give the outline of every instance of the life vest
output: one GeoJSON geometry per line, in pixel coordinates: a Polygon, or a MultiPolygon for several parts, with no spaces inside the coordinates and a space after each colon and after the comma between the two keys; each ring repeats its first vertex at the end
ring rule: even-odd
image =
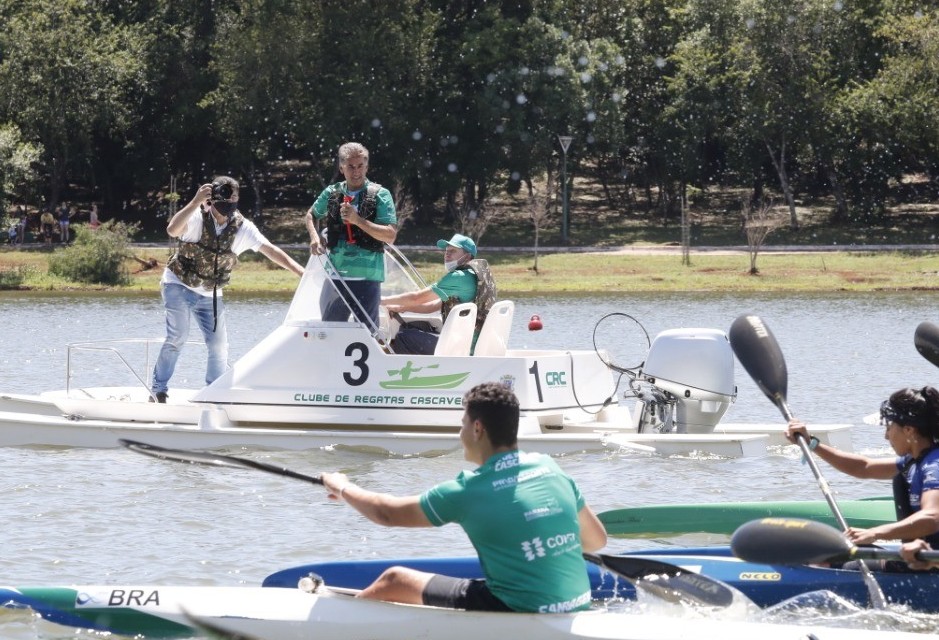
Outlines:
{"type": "Polygon", "coordinates": [[[181,282],[189,287],[211,289],[224,287],[229,283],[232,270],[238,261],[237,256],[231,249],[235,236],[244,222],[244,218],[238,210],[231,216],[228,225],[217,235],[212,212],[203,212],[202,232],[198,242],[179,241],[176,252],[167,263],[167,267],[178,277],[181,282]]]}
{"type": "MultiPolygon", "coordinates": [[[[897,474],[893,477],[893,494],[895,505],[896,516],[898,521],[905,519],[914,513],[911,502],[910,495],[910,485],[907,478],[909,472],[912,467],[922,462],[926,455],[937,447],[933,446],[928,449],[917,459],[910,459],[897,474]]],[[[922,538],[929,543],[933,548],[939,548],[939,532],[922,538]]]]}
{"type": "MultiPolygon", "coordinates": [[[[326,244],[328,249],[333,249],[338,243],[341,238],[347,238],[348,230],[340,215],[340,207],[345,195],[338,187],[330,194],[327,203],[326,226],[327,231],[326,244]]],[[[374,222],[378,208],[377,195],[382,186],[376,183],[369,183],[358,206],[358,214],[367,220],[374,222]]],[[[367,250],[380,253],[384,252],[384,243],[374,238],[357,226],[351,226],[351,233],[356,245],[367,250]]]]}
{"type": "MultiPolygon", "coordinates": [[[[474,301],[477,307],[477,313],[475,330],[478,334],[481,329],[490,309],[496,300],[497,290],[488,263],[485,259],[474,259],[456,269],[463,270],[469,270],[477,276],[477,287],[474,301]]],[[[454,296],[442,303],[441,310],[442,321],[445,321],[448,314],[461,301],[454,296]]]]}

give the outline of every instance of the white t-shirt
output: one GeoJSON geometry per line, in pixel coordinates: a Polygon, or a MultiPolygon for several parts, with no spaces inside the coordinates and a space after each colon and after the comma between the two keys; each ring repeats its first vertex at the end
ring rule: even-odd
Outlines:
{"type": "MultiPolygon", "coordinates": [[[[268,241],[252,221],[245,219],[235,235],[233,240],[231,249],[236,255],[240,255],[247,250],[258,251],[260,247],[268,241]]],[[[197,242],[201,239],[203,223],[203,213],[201,209],[190,216],[186,229],[178,239],[184,242],[197,242]]],[[[181,282],[177,276],[170,269],[166,268],[163,273],[161,282],[181,285],[203,296],[213,296],[213,290],[202,287],[190,287],[181,282]]],[[[227,222],[221,225],[216,222],[216,234],[221,233],[227,226],[227,222]]],[[[222,296],[222,289],[218,288],[218,295],[222,296]]]]}

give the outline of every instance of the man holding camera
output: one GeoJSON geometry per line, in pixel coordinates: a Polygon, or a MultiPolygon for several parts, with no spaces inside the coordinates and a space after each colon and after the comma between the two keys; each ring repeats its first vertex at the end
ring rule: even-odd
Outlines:
{"type": "Polygon", "coordinates": [[[168,384],[181,351],[188,338],[191,316],[195,319],[203,334],[208,353],[205,383],[210,384],[226,370],[228,365],[228,343],[222,289],[228,283],[238,255],[247,250],[258,251],[274,263],[302,277],[304,268],[283,251],[270,243],[252,222],[244,218],[237,208],[239,185],[232,177],[222,176],[199,187],[193,199],[169,219],[167,235],[178,240],[176,251],[168,261],[161,280],[161,291],[166,313],[166,338],[154,367],[150,402],[166,403],[168,396],[168,384]]]}

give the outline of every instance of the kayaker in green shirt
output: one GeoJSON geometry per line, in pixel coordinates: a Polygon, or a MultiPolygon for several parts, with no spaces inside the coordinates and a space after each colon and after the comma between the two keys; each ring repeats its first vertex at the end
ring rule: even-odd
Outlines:
{"type": "Polygon", "coordinates": [[[607,545],[607,532],[574,483],[549,456],[518,451],[519,400],[510,389],[499,383],[483,383],[470,389],[463,399],[464,413],[460,435],[466,459],[479,467],[462,472],[453,480],[441,483],[420,495],[402,497],[373,492],[353,484],[343,473],[326,473],[321,477],[332,498],[342,500],[376,523],[391,526],[425,527],[456,523],[464,529],[477,552],[485,579],[461,579],[399,567],[390,567],[360,594],[363,598],[473,610],[537,612],[549,613],[582,610],[590,607],[591,591],[583,553],[595,551],[607,545]]]}

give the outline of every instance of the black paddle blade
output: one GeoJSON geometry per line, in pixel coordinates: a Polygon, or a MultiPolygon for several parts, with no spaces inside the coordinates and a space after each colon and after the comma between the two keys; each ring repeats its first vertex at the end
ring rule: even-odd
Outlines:
{"type": "Polygon", "coordinates": [[[732,606],[736,602],[752,604],[746,596],[721,581],[683,569],[675,565],[639,556],[618,556],[603,554],[592,554],[584,553],[585,559],[607,570],[632,582],[635,586],[669,602],[678,603],[691,603],[699,606],[725,608],[732,606]]]}
{"type": "Polygon", "coordinates": [[[939,326],[929,322],[922,322],[917,327],[914,334],[914,345],[918,352],[927,360],[936,366],[939,366],[939,326]]]}
{"type": "Polygon", "coordinates": [[[738,528],[734,533],[731,540],[731,550],[738,558],[751,562],[771,564],[809,564],[826,562],[851,558],[857,549],[840,531],[823,523],[797,518],[764,518],[751,521],[738,528]]]}
{"type": "Polygon", "coordinates": [[[198,464],[244,468],[243,461],[237,458],[203,452],[173,449],[166,448],[138,441],[126,439],[119,439],[120,444],[130,450],[141,454],[160,459],[198,464]]]}
{"type": "Polygon", "coordinates": [[[732,348],[739,361],[760,389],[780,410],[787,420],[791,417],[787,404],[788,373],[784,357],[774,335],[760,317],[748,314],[739,316],[732,324],[728,336],[732,348]]]}
{"type": "Polygon", "coordinates": [[[257,470],[301,480],[322,486],[322,480],[320,476],[311,476],[299,473],[286,468],[243,458],[199,451],[172,449],[128,439],[119,439],[120,444],[132,451],[160,459],[186,463],[239,468],[257,470]]]}

